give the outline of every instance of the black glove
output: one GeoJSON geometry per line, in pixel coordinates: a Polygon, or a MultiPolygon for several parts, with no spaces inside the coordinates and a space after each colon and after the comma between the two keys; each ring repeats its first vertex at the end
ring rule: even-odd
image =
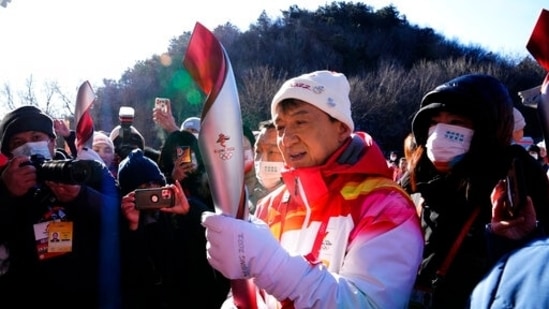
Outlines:
{"type": "Polygon", "coordinates": [[[358,136],[353,133],[352,139],[349,145],[339,157],[336,161],[340,164],[347,164],[352,165],[356,163],[362,157],[366,150],[366,145],[365,141],[358,136]]]}

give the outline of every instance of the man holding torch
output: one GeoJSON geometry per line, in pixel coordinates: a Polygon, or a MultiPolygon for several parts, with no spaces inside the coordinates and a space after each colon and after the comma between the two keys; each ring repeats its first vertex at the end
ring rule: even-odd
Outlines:
{"type": "Polygon", "coordinates": [[[403,308],[407,305],[423,250],[423,237],[413,202],[392,179],[392,174],[380,149],[367,133],[354,131],[349,95],[350,86],[344,74],[327,71],[318,71],[293,78],[285,82],[272,100],[271,113],[277,132],[277,143],[283,155],[285,168],[282,174],[284,185],[266,196],[258,206],[256,213],[247,220],[241,220],[224,214],[204,213],[203,224],[206,228],[208,258],[211,265],[230,279],[252,279],[257,289],[257,308],[403,308]]]}

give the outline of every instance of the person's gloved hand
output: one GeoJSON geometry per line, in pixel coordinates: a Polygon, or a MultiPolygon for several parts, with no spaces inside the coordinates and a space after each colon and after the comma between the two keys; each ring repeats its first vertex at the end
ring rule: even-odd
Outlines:
{"type": "Polygon", "coordinates": [[[320,286],[322,282],[327,282],[326,277],[331,275],[321,264],[312,265],[302,256],[291,256],[279,243],[274,237],[266,224],[253,216],[250,216],[250,222],[208,212],[204,212],[201,223],[206,227],[207,249],[207,258],[211,265],[218,270],[226,277],[230,279],[243,279],[254,278],[255,285],[280,300],[289,299],[296,301],[296,307],[315,307],[311,304],[327,293],[326,288],[333,288],[333,285],[326,284],[324,289],[320,286]]]}
{"type": "Polygon", "coordinates": [[[364,140],[357,135],[353,133],[351,142],[349,145],[338,158],[337,161],[340,164],[348,164],[352,165],[356,163],[361,158],[364,153],[366,149],[366,144],[364,140]]]}
{"type": "Polygon", "coordinates": [[[202,224],[206,227],[207,249],[207,258],[211,265],[218,270],[229,279],[245,279],[255,277],[273,260],[281,258],[288,253],[284,250],[273,236],[267,225],[262,221],[250,215],[250,221],[237,219],[223,215],[215,214],[211,212],[205,212],[202,217],[202,224]]]}

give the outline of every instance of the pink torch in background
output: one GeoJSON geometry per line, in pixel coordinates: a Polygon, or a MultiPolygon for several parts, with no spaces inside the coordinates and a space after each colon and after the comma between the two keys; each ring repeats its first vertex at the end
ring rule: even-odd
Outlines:
{"type": "Polygon", "coordinates": [[[78,90],[75,107],[76,135],[76,146],[78,150],[85,148],[91,149],[93,142],[94,124],[93,119],[89,111],[95,99],[95,95],[89,82],[85,81],[79,88],[78,90]]]}
{"type": "MultiPolygon", "coordinates": [[[[543,8],[526,47],[531,54],[545,70],[549,71],[549,11],[544,9],[543,8]]],[[[541,95],[540,99],[536,101],[538,115],[544,135],[546,149],[549,149],[549,74],[547,74],[541,86],[541,95]]]]}
{"type": "MultiPolygon", "coordinates": [[[[216,212],[241,219],[247,219],[248,215],[247,199],[244,178],[243,131],[239,99],[234,75],[231,64],[224,48],[214,35],[200,23],[196,23],[195,27],[191,36],[183,62],[184,66],[200,89],[206,94],[206,98],[201,117],[201,129],[199,135],[199,147],[204,161],[215,206],[216,212]]],[[[240,308],[256,308],[255,289],[251,280],[233,280],[231,285],[235,305],[240,308]]]]}

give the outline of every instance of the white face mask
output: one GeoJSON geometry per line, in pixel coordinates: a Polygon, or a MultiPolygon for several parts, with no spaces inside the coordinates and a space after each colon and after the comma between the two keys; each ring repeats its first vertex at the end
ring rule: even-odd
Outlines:
{"type": "Polygon", "coordinates": [[[426,143],[427,153],[428,158],[433,162],[453,162],[468,151],[474,131],[464,127],[440,123],[429,128],[429,136],[426,143]]]}
{"type": "Polygon", "coordinates": [[[52,158],[50,150],[48,146],[48,141],[41,141],[37,142],[29,142],[22,145],[12,150],[11,152],[13,156],[25,156],[29,157],[35,154],[43,156],[46,160],[51,160],[52,158]]]}
{"type": "Polygon", "coordinates": [[[274,189],[277,185],[281,183],[281,172],[283,168],[283,162],[265,161],[256,161],[255,164],[256,177],[261,185],[268,190],[274,189]]]}

